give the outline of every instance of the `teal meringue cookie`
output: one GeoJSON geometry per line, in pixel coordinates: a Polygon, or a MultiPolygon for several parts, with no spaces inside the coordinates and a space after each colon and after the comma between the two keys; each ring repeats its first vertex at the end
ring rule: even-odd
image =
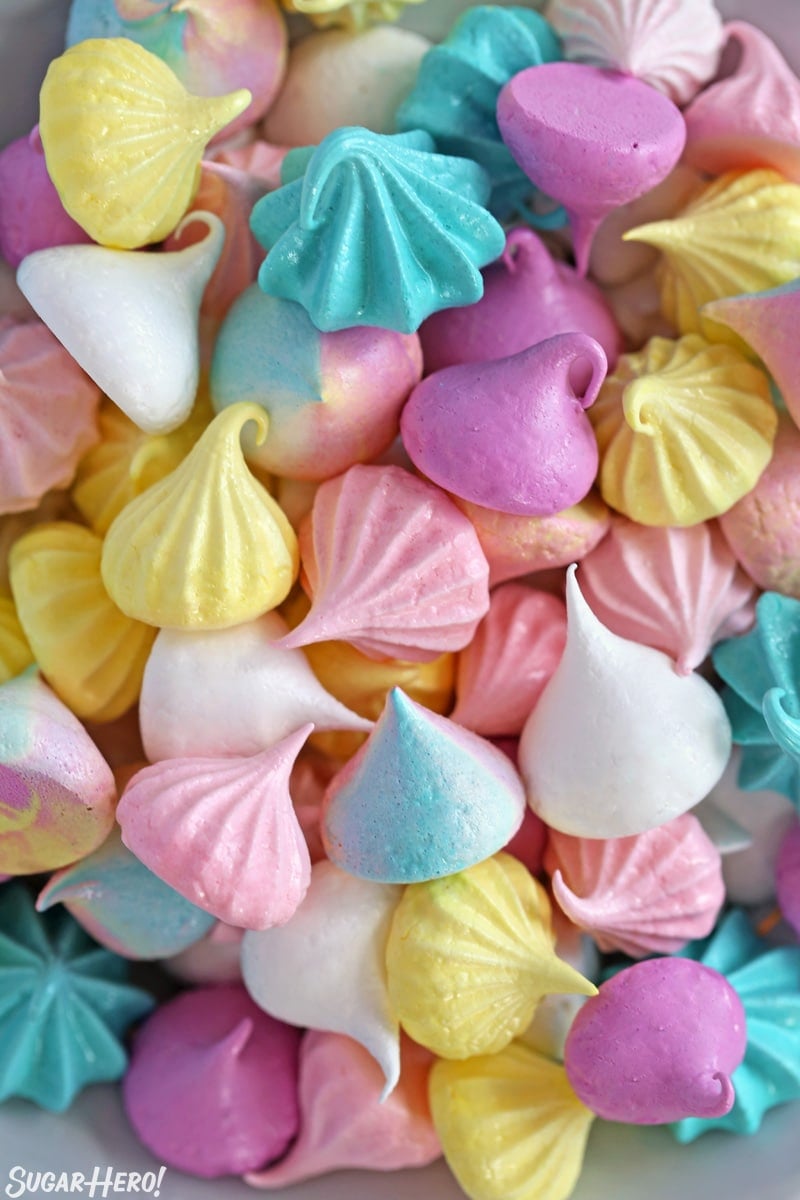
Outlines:
{"type": "Polygon", "coordinates": [[[152,960],[177,954],[203,938],[216,923],[214,916],[187,900],[147,868],[122,842],[119,828],[115,827],[101,847],[78,862],[54,874],[38,897],[36,908],[42,913],[60,902],[93,938],[107,948],[129,959],[152,960]]]}
{"type": "Polygon", "coordinates": [[[727,1115],[715,1119],[687,1118],[670,1127],[678,1142],[690,1142],[709,1130],[720,1129],[743,1134],[754,1134],[760,1127],[764,1114],[773,1107],[800,1098],[800,947],[771,948],[753,932],[748,918],[742,910],[733,909],[708,940],[692,943],[680,956],[692,958],[724,975],[741,1000],[746,1017],[747,1041],[744,1060],[731,1076],[737,1099],[727,1115]]]}
{"type": "Polygon", "coordinates": [[[329,859],[338,867],[358,877],[384,883],[422,882],[456,873],[486,859],[506,845],[522,823],[526,805],[522,780],[504,753],[474,733],[410,700],[398,687],[388,694],[384,710],[365,744],[334,778],[325,794],[322,837],[329,859]]]}
{"type": "Polygon", "coordinates": [[[800,601],[774,592],[765,592],[756,604],[756,625],[750,633],[718,643],[712,654],[714,668],[728,686],[721,693],[731,723],[734,741],[743,747],[738,785],[745,790],[773,790],[785,795],[800,808],[800,601]]]}
{"type": "Polygon", "coordinates": [[[490,192],[489,176],[477,163],[465,158],[436,154],[433,139],[422,131],[380,136],[359,127],[343,127],[330,134],[310,153],[305,149],[287,156],[281,188],[263,197],[254,207],[250,225],[256,238],[269,252],[259,272],[258,283],[265,293],[301,303],[319,330],[330,332],[357,326],[375,326],[403,333],[414,333],[426,317],[441,309],[474,303],[484,294],[480,269],[502,254],[506,240],[501,226],[484,206],[490,192]]]}
{"type": "Polygon", "coordinates": [[[501,220],[520,212],[537,225],[551,227],[566,224],[566,211],[559,206],[545,218],[533,218],[528,209],[536,189],[514,159],[502,139],[495,114],[501,89],[521,70],[563,59],[561,40],[544,16],[527,8],[489,5],[467,9],[455,24],[446,38],[427,52],[422,61],[415,86],[396,112],[397,130],[421,129],[431,134],[440,152],[474,159],[489,173],[492,189],[488,207],[501,220]]]}
{"type": "Polygon", "coordinates": [[[18,1095],[52,1111],[64,1111],[84,1085],[121,1078],[128,1058],[120,1040],[129,1026],[153,1009],[153,997],[125,982],[128,966],[122,958],[96,945],[66,911],[38,915],[26,887],[12,883],[0,888],[0,1101],[18,1095]]]}

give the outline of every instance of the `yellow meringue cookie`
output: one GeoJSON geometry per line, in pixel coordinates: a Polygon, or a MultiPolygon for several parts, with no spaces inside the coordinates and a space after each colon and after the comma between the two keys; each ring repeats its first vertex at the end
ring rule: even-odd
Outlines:
{"type": "Polygon", "coordinates": [[[106,589],[123,612],[141,621],[164,628],[191,630],[225,628],[248,621],[277,606],[287,595],[298,571],[299,559],[296,535],[279,506],[248,470],[240,444],[241,429],[251,420],[257,424],[261,440],[267,433],[267,418],[262,406],[242,401],[225,409],[214,419],[179,467],[126,506],[110,527],[103,549],[102,572],[106,589]]]}
{"type": "Polygon", "coordinates": [[[102,540],[88,529],[68,521],[38,525],[13,544],[9,560],[11,586],[22,625],[39,666],[54,691],[78,717],[100,721],[112,721],[128,710],[138,699],[145,665],[155,637],[155,630],[123,614],[112,601],[102,583],[100,571],[102,540]]]}
{"type": "Polygon", "coordinates": [[[398,18],[407,5],[421,4],[424,0],[282,0],[283,7],[289,12],[300,13],[307,17],[318,27],[341,26],[354,31],[361,30],[374,23],[392,21],[398,18]]]}
{"type": "Polygon", "coordinates": [[[551,993],[596,994],[595,986],[555,955],[550,924],[550,906],[543,888],[517,859],[503,852],[454,875],[408,886],[395,912],[386,950],[389,996],[401,1024],[413,1039],[443,1058],[461,1059],[499,1051],[527,1027],[541,997],[551,993]]]}
{"type": "Polygon", "coordinates": [[[771,458],[777,422],[767,376],[731,346],[708,343],[695,333],[676,340],[653,337],[640,352],[622,356],[589,412],[600,450],[600,486],[603,499],[613,508],[641,524],[656,526],[690,526],[721,514],[752,489],[771,458]]]}
{"type": "Polygon", "coordinates": [[[0,588],[0,685],[15,677],[33,663],[33,655],[19,620],[12,595],[0,588]]]}
{"type": "Polygon", "coordinates": [[[67,211],[93,240],[105,246],[130,249],[162,240],[173,231],[185,214],[199,186],[201,157],[208,141],[247,108],[252,96],[245,88],[216,98],[191,95],[163,60],[127,38],[100,38],[81,41],[51,62],[40,93],[40,133],[49,174],[67,211]]]}
{"type": "Polygon", "coordinates": [[[594,1114],[576,1097],[562,1066],[545,1058],[518,1041],[496,1054],[473,1057],[464,1062],[440,1061],[434,1065],[428,1084],[433,1121],[448,1165],[470,1200],[566,1200],[577,1183],[594,1114]]]}
{"type": "Polygon", "coordinates": [[[664,260],[660,267],[662,312],[680,333],[699,332],[709,341],[721,341],[743,348],[744,344],[732,331],[698,311],[703,305],[715,299],[772,288],[800,276],[800,187],[773,170],[761,169],[743,173],[727,173],[707,185],[675,218],[642,225],[625,233],[622,239],[648,243],[662,250],[664,260]]]}

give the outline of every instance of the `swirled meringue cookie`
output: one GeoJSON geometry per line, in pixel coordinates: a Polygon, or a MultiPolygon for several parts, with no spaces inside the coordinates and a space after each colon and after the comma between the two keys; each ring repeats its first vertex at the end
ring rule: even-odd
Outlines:
{"type": "Polygon", "coordinates": [[[352,874],[384,883],[413,883],[446,876],[482,861],[503,847],[520,826],[525,806],[521,780],[506,756],[483,738],[409,700],[399,688],[393,689],[369,739],[333,779],[326,794],[322,830],[328,858],[352,874]]]}
{"type": "Polygon", "coordinates": [[[709,343],[695,333],[674,341],[655,337],[639,352],[621,356],[614,373],[607,378],[589,414],[597,437],[601,462],[599,480],[603,498],[614,508],[640,524],[660,526],[692,526],[726,511],[753,487],[770,460],[778,421],[766,375],[730,346],[709,343]],[[705,399],[701,409],[697,404],[698,388],[705,399]]]}
{"type": "Polygon", "coordinates": [[[557,0],[551,0],[546,15],[564,41],[566,56],[571,60],[590,63],[634,75],[667,94],[678,105],[686,104],[715,75],[724,39],[720,16],[712,0],[557,0]]]}
{"type": "Polygon", "coordinates": [[[682,814],[703,798],[721,775],[730,754],[731,730],[722,702],[711,686],[697,674],[678,676],[670,659],[660,652],[616,636],[598,621],[582,596],[572,568],[567,579],[567,644],[562,658],[526,724],[520,744],[520,766],[531,806],[548,824],[565,833],[588,838],[626,837],[658,826],[682,814]]]}
{"type": "Polygon", "coordinates": [[[715,521],[684,528],[644,526],[615,515],[608,536],[581,562],[581,581],[584,594],[594,612],[615,634],[658,648],[675,659],[678,671],[685,675],[700,666],[715,641],[748,630],[754,619],[755,587],[740,567],[715,521]]]}

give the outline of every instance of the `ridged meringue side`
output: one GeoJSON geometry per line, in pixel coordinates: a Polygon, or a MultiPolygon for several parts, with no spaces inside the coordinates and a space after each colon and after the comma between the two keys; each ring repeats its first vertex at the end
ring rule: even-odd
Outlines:
{"type": "Polygon", "coordinates": [[[716,522],[705,522],[685,528],[643,526],[617,515],[605,540],[581,562],[581,579],[584,595],[599,619],[617,635],[658,648],[675,659],[679,673],[688,674],[702,663],[716,640],[748,630],[754,619],[755,588],[738,563],[716,522]]]}
{"type": "Polygon", "coordinates": [[[621,951],[636,959],[655,953],[672,954],[690,941],[710,934],[724,902],[725,894],[720,855],[694,816],[685,814],[661,826],[632,837],[607,840],[575,838],[551,829],[545,856],[545,868],[551,876],[554,896],[571,921],[591,934],[602,952],[621,951]]]}
{"type": "Polygon", "coordinates": [[[318,487],[309,523],[300,528],[303,566],[312,606],[308,616],[278,645],[297,648],[315,641],[344,640],[370,656],[429,661],[443,652],[461,649],[470,642],[478,623],[489,609],[488,565],[471,522],[440,489],[395,466],[358,465],[318,487]]]}
{"type": "Polygon", "coordinates": [[[659,526],[692,526],[726,511],[753,487],[770,460],[778,422],[766,374],[729,346],[708,343],[695,333],[675,341],[653,337],[640,352],[621,356],[614,373],[608,376],[589,414],[597,436],[601,462],[599,478],[603,497],[610,506],[640,524],[659,526]]]}
{"type": "Polygon", "coordinates": [[[290,771],[311,727],[307,726],[251,758],[181,758],[167,760],[139,770],[124,790],[116,810],[124,844],[152,871],[184,897],[226,923],[250,929],[264,929],[287,922],[300,905],[309,885],[311,867],[307,847],[292,805],[288,787],[290,771]]]}
{"type": "Polygon", "coordinates": [[[315,863],[306,897],[290,921],[282,927],[246,933],[242,947],[242,971],[246,987],[257,1004],[273,1016],[317,1030],[346,1034],[362,1044],[380,1065],[385,1081],[383,1096],[388,1096],[398,1083],[400,1072],[399,1026],[388,997],[384,956],[390,921],[402,893],[399,888],[359,879],[338,869],[332,862],[315,863]]]}
{"type": "Polygon", "coordinates": [[[563,40],[567,57],[572,60],[586,62],[632,74],[667,94],[677,104],[684,105],[715,75],[724,40],[722,21],[712,0],[692,0],[691,4],[676,0],[568,0],[551,0],[546,15],[563,40]]]}
{"type": "Polygon", "coordinates": [[[519,734],[562,655],[566,639],[566,615],[563,602],[555,597],[522,584],[508,583],[496,589],[491,595],[489,612],[479,625],[472,641],[458,656],[456,679],[456,704],[449,718],[483,736],[513,736],[519,734]]]}
{"type": "Polygon", "coordinates": [[[215,418],[177,469],[127,505],[109,528],[103,547],[102,572],[106,589],[123,612],[148,624],[181,629],[219,629],[245,622],[278,605],[287,596],[299,567],[296,535],[279,506],[247,469],[240,443],[241,428],[252,420],[266,437],[267,417],[259,405],[241,403],[225,410],[215,418]]]}

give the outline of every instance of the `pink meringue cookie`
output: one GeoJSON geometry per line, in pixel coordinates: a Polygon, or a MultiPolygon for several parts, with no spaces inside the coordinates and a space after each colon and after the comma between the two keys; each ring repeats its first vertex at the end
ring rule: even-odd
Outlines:
{"type": "Polygon", "coordinates": [[[27,255],[38,250],[65,244],[86,243],[92,240],[65,211],[47,170],[38,131],[34,129],[28,137],[12,142],[0,152],[0,256],[15,269],[27,255]]]}
{"type": "Polygon", "coordinates": [[[795,821],[787,832],[782,840],[776,863],[776,884],[778,904],[785,919],[800,938],[800,822],[795,821]]]}
{"type": "Polygon", "coordinates": [[[187,757],[255,754],[311,722],[319,731],[335,729],[368,732],[372,724],[347,708],[321,686],[302,651],[281,649],[276,643],[287,631],[288,625],[276,611],[226,630],[206,632],[160,631],[146,665],[140,701],[140,720],[144,747],[150,761],[187,757]]]}
{"type": "Polygon", "coordinates": [[[600,496],[593,491],[577,505],[549,517],[521,517],[503,513],[459,499],[458,505],[471,521],[489,565],[489,583],[493,587],[507,580],[566,566],[573,562],[580,562],[607,534],[611,518],[610,511],[600,496]]]}
{"type": "Polygon", "coordinates": [[[279,1157],[294,1138],[299,1124],[297,1080],[300,1031],[263,1013],[240,986],[218,986],[187,991],[159,1007],[138,1033],[122,1088],[126,1112],[140,1141],[161,1161],[205,1179],[254,1170],[279,1157]]]}
{"type": "Polygon", "coordinates": [[[579,1098],[599,1117],[634,1124],[662,1124],[695,1115],[706,1119],[725,1115],[732,1107],[736,1095],[730,1077],[743,1060],[747,1039],[745,1013],[737,993],[720,973],[691,959],[655,958],[623,970],[601,985],[599,994],[587,1000],[577,1015],[566,1041],[564,1063],[569,1080],[579,1098]]]}
{"type": "Polygon", "coordinates": [[[719,519],[722,531],[734,555],[752,578],[762,588],[800,599],[800,430],[786,413],[779,413],[778,428],[775,440],[772,459],[752,490],[719,519]]]}
{"type": "Polygon", "coordinates": [[[289,775],[295,758],[313,726],[306,726],[252,758],[204,758],[172,759],[144,768],[133,777],[121,796],[116,812],[124,843],[147,867],[187,899],[228,924],[262,930],[288,921],[300,904],[308,888],[311,867],[307,847],[292,806],[288,788],[289,775]]]}
{"type": "Polygon", "coordinates": [[[701,664],[716,641],[745,632],[753,624],[755,591],[752,581],[742,571],[715,521],[684,528],[646,527],[620,516],[613,516],[609,535],[581,563],[581,581],[585,598],[599,619],[617,635],[654,647],[675,658],[677,671],[685,676],[701,664]]]}
{"type": "Polygon", "coordinates": [[[545,193],[564,205],[569,215],[578,272],[586,273],[593,234],[608,211],[651,190],[669,174],[681,156],[685,141],[685,126],[680,113],[671,101],[634,77],[570,62],[556,62],[529,68],[514,76],[499,94],[497,118],[503,140],[524,172],[545,193]]]}
{"type": "Polygon", "coordinates": [[[259,138],[241,145],[224,145],[211,151],[213,161],[242,172],[264,184],[268,192],[282,187],[281,172],[282,165],[290,146],[274,145],[259,138]]]}
{"type": "Polygon", "coordinates": [[[717,176],[732,170],[748,170],[758,167],[772,167],[794,182],[800,182],[800,81],[770,37],[759,29],[743,21],[732,21],[724,27],[727,38],[739,47],[740,57],[735,70],[714,83],[697,96],[684,113],[687,131],[686,162],[717,176]]]}
{"type": "Polygon", "coordinates": [[[98,439],[97,412],[101,396],[100,391],[45,326],[37,320],[23,323],[0,315],[0,515],[34,509],[49,489],[66,487],[72,481],[80,458],[98,439]]]}
{"type": "Polygon", "coordinates": [[[514,736],[520,733],[541,692],[560,660],[566,640],[566,613],[563,601],[520,583],[506,583],[491,593],[489,612],[479,625],[472,643],[459,654],[456,673],[456,706],[450,715],[452,720],[483,736],[514,736]]]}
{"type": "Polygon", "coordinates": [[[203,939],[175,955],[160,960],[160,965],[171,975],[182,982],[200,985],[230,983],[241,983],[241,943],[245,930],[217,922],[203,939]]]}
{"type": "Polygon", "coordinates": [[[619,70],[636,77],[665,93],[678,105],[685,105],[715,74],[722,49],[723,31],[720,16],[712,0],[551,0],[546,15],[563,40],[567,59],[619,70]]]}
{"type": "Polygon", "coordinates": [[[426,373],[430,373],[453,365],[508,357],[559,334],[578,332],[588,335],[601,345],[612,371],[622,347],[620,334],[606,301],[596,284],[580,276],[572,267],[554,260],[542,240],[529,228],[515,228],[508,233],[504,254],[484,270],[484,295],[476,304],[443,310],[427,319],[420,329],[426,373]]]}
{"type": "Polygon", "coordinates": [[[385,1081],[383,1095],[388,1095],[398,1083],[400,1070],[399,1025],[390,1003],[386,978],[385,951],[392,916],[403,892],[400,888],[357,878],[326,861],[314,865],[307,895],[290,922],[279,928],[248,932],[243,940],[241,964],[245,985],[256,1003],[273,1016],[296,1024],[348,1035],[364,1046],[379,1065],[385,1081]]]}
{"type": "Polygon", "coordinates": [[[547,840],[547,827],[531,809],[527,808],[519,829],[504,847],[504,851],[518,859],[532,875],[538,875],[542,869],[544,852],[547,840]]]}
{"type": "Polygon", "coordinates": [[[428,1098],[428,1077],[434,1056],[403,1035],[401,1039],[401,1070],[399,1082],[390,1096],[383,1098],[381,1072],[370,1055],[354,1040],[339,1034],[310,1030],[301,1043],[299,1077],[300,1130],[293,1146],[281,1161],[263,1171],[247,1173],[246,1182],[255,1188],[282,1188],[341,1168],[389,1171],[426,1165],[440,1156],[441,1147],[430,1117],[428,1098]]]}
{"type": "Polygon", "coordinates": [[[446,651],[459,650],[468,644],[489,606],[488,565],[472,524],[442,491],[398,467],[355,465],[342,475],[323,483],[316,492],[311,517],[299,530],[305,587],[312,599],[311,611],[298,626],[275,644],[288,649],[334,639],[347,641],[369,657],[429,661],[446,651]]]}
{"type": "Polygon", "coordinates": [[[295,762],[290,779],[290,791],[298,821],[305,837],[312,864],[327,858],[322,841],[320,826],[324,793],[341,765],[338,761],[312,749],[307,748],[295,762]]]}
{"type": "Polygon", "coordinates": [[[504,359],[451,366],[428,376],[414,388],[401,413],[401,434],[408,454],[419,471],[456,496],[492,509],[516,515],[549,516],[580,502],[589,491],[597,473],[598,451],[593,429],[584,411],[596,400],[608,366],[601,346],[585,334],[566,332],[504,359]]]}
{"type": "Polygon", "coordinates": [[[576,838],[551,829],[545,856],[545,868],[552,877],[553,892],[561,908],[576,925],[590,933],[602,952],[621,951],[636,959],[655,953],[672,955],[690,941],[709,935],[725,900],[720,854],[693,815],[685,814],[659,827],[632,837],[605,840],[576,838]]]}

